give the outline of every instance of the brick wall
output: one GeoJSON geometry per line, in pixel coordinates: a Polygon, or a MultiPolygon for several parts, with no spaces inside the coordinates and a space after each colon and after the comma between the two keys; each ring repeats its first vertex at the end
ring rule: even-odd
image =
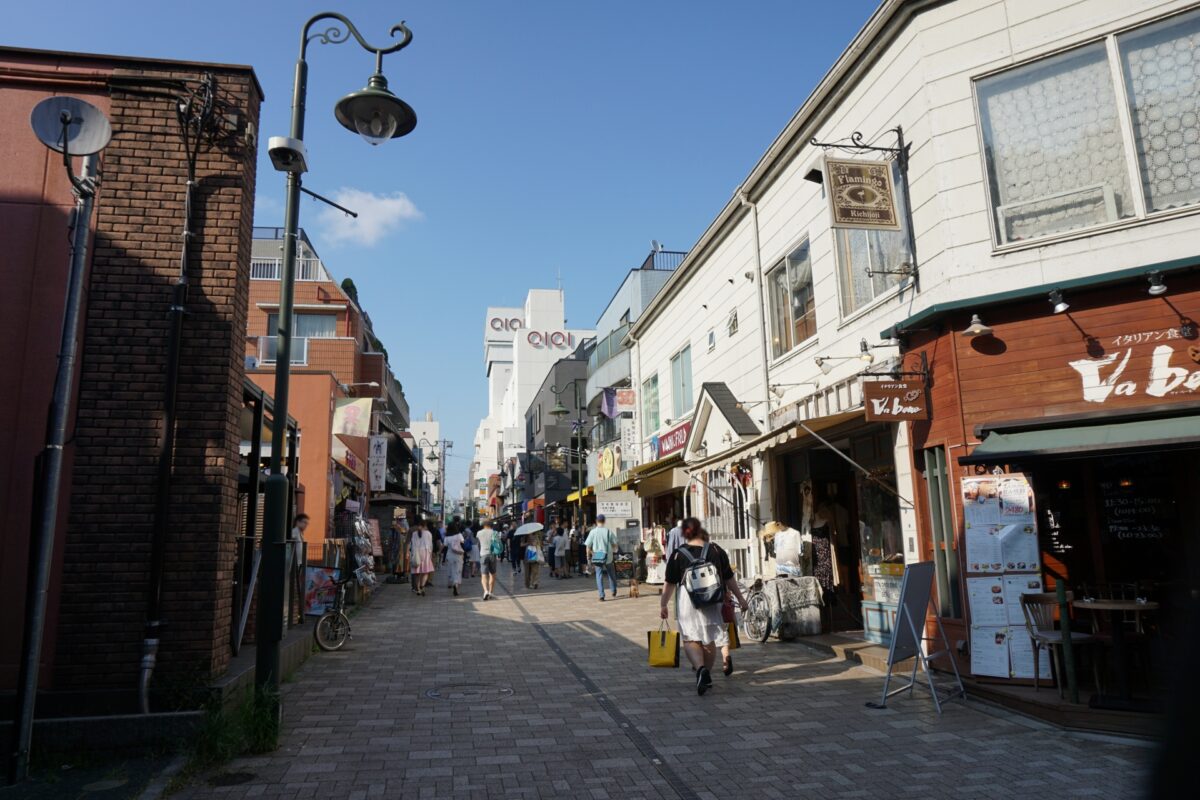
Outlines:
{"type": "MultiPolygon", "coordinates": [[[[112,142],[104,153],[104,180],[98,200],[86,330],[83,338],[74,478],[64,553],[55,678],[57,688],[131,688],[136,686],[149,566],[156,477],[156,448],[162,434],[168,308],[179,263],[186,163],[171,98],[113,88],[111,104],[112,142]]],[[[223,112],[237,114],[230,135],[203,151],[198,162],[190,284],[181,355],[177,439],[167,543],[163,615],[166,623],[155,686],[164,687],[220,673],[228,665],[234,542],[238,532],[237,473],[256,153],[240,141],[247,122],[257,123],[261,95],[249,69],[205,69],[215,73],[223,112]]],[[[197,80],[203,71],[169,71],[149,64],[146,69],[117,69],[114,75],[197,80]]]]}

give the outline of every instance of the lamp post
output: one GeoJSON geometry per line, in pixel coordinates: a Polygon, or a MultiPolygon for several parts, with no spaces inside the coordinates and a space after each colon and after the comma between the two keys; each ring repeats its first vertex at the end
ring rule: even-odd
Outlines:
{"type": "Polygon", "coordinates": [[[423,437],[418,440],[418,446],[427,445],[436,449],[425,459],[439,463],[437,474],[430,485],[438,489],[438,498],[441,509],[441,518],[442,526],[445,527],[447,517],[445,503],[445,474],[446,450],[453,447],[453,442],[445,439],[430,441],[423,437]]]}
{"type": "Polygon", "coordinates": [[[353,36],[361,47],[376,56],[375,70],[364,89],[347,95],[334,107],[337,122],[358,133],[371,145],[408,134],[416,127],[416,112],[387,89],[387,81],[382,72],[382,56],[407,47],[413,33],[402,23],[392,27],[389,35],[404,34],[400,40],[386,49],[370,46],[351,22],[341,14],[326,11],[310,18],[302,27],[299,54],[295,69],[290,136],[270,138],[269,154],[276,169],[287,173],[284,244],[277,335],[272,446],[265,490],[262,577],[257,618],[256,691],[260,700],[273,704],[273,723],[278,726],[280,707],[278,701],[286,555],[286,545],[289,510],[289,480],[283,473],[288,405],[300,195],[303,190],[301,175],[307,170],[307,158],[303,141],[307,90],[307,48],[311,41],[338,45],[353,36]],[[312,32],[314,25],[329,19],[333,23],[323,31],[312,32]]]}

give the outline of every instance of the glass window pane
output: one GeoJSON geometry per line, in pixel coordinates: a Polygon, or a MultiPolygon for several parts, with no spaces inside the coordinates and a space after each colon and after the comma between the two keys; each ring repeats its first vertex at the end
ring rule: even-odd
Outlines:
{"type": "Polygon", "coordinates": [[[786,266],[781,264],[767,275],[767,290],[770,315],[773,358],[777,357],[789,351],[792,347],[786,266]]]}
{"type": "Polygon", "coordinates": [[[294,315],[295,321],[295,336],[302,338],[330,338],[336,336],[336,316],[331,314],[318,314],[298,313],[294,315]]]}
{"type": "Polygon", "coordinates": [[[840,229],[835,229],[835,237],[841,298],[842,314],[847,315],[873,300],[875,296],[872,280],[867,274],[867,269],[870,265],[869,248],[867,231],[859,229],[840,229]]]}
{"type": "Polygon", "coordinates": [[[658,377],[656,373],[642,384],[644,432],[648,436],[660,427],[658,387],[658,377]]]}
{"type": "Polygon", "coordinates": [[[1118,37],[1123,73],[1129,98],[1140,171],[1148,211],[1159,211],[1200,202],[1200,69],[1200,14],[1191,14],[1118,37]]]}
{"type": "Polygon", "coordinates": [[[676,416],[681,418],[684,413],[692,408],[693,404],[690,349],[690,345],[680,352],[681,374],[681,386],[680,399],[681,407],[676,416]]]}
{"type": "Polygon", "coordinates": [[[807,240],[786,259],[789,283],[789,288],[792,322],[792,345],[797,345],[816,334],[815,304],[809,244],[807,240]]]}
{"type": "Polygon", "coordinates": [[[1125,153],[1105,45],[1101,42],[980,81],[977,86],[992,204],[999,245],[1082,228],[1132,216],[1135,210],[1131,201],[1125,153]]]}

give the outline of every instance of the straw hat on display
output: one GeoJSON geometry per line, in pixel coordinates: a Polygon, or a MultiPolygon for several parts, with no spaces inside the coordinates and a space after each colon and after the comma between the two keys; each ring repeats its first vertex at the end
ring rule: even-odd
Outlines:
{"type": "Polygon", "coordinates": [[[781,532],[787,529],[786,525],[778,521],[772,520],[766,524],[759,534],[765,541],[771,541],[777,533],[781,532]]]}

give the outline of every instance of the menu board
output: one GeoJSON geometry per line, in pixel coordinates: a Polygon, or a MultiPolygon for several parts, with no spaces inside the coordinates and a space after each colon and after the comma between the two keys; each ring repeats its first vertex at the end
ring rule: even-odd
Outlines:
{"type": "Polygon", "coordinates": [[[1106,535],[1112,539],[1123,542],[1131,542],[1163,539],[1175,514],[1173,499],[1155,493],[1152,488],[1142,485],[1135,491],[1132,480],[1104,480],[1099,483],[1103,514],[1103,526],[1106,535]]]}
{"type": "Polygon", "coordinates": [[[970,638],[971,672],[976,675],[1006,678],[1010,677],[1009,654],[1008,640],[1010,636],[1010,629],[1006,627],[972,625],[970,638]]]}
{"type": "Polygon", "coordinates": [[[1028,678],[1033,676],[1032,650],[1020,604],[1020,594],[1042,591],[1040,546],[1031,485],[1022,474],[967,476],[962,481],[967,573],[974,576],[966,579],[971,625],[971,668],[973,675],[1028,678]]]}
{"type": "Polygon", "coordinates": [[[1003,577],[997,576],[967,578],[967,595],[970,603],[972,624],[978,626],[1006,626],[1012,621],[1008,612],[1003,577]]]}
{"type": "MultiPolygon", "coordinates": [[[[1009,630],[1008,641],[1011,677],[1029,679],[1034,676],[1033,646],[1030,638],[1025,628],[1013,626],[1009,630]]],[[[1048,680],[1051,676],[1050,665],[1050,657],[1048,648],[1044,648],[1039,659],[1039,678],[1048,680]]]]}

